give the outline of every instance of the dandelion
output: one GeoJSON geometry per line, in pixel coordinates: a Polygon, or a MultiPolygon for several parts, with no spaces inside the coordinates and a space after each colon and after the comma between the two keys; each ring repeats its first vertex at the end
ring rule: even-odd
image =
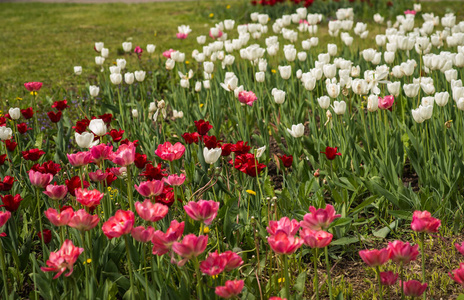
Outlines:
{"type": "Polygon", "coordinates": [[[251,195],[256,195],[256,192],[252,190],[246,190],[247,193],[251,195]]]}
{"type": "Polygon", "coordinates": [[[209,16],[211,18],[215,17],[214,16],[214,13],[210,13],[209,16]]]}

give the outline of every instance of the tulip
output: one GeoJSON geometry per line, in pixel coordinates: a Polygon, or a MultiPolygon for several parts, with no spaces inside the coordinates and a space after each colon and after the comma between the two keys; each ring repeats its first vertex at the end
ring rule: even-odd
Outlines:
{"type": "Polygon", "coordinates": [[[330,105],[330,98],[327,96],[321,96],[321,97],[317,99],[317,100],[319,104],[322,109],[327,109],[330,105]]]}
{"type": "Polygon", "coordinates": [[[133,228],[134,222],[134,213],[131,211],[118,210],[114,216],[109,218],[103,225],[102,229],[105,235],[110,239],[117,237],[121,237],[122,235],[129,234],[133,228]]]}
{"type": "Polygon", "coordinates": [[[184,222],[179,223],[178,221],[174,220],[170,222],[170,226],[165,233],[159,230],[155,231],[152,237],[153,249],[152,251],[154,255],[158,255],[160,256],[166,253],[171,250],[173,243],[179,240],[183,233],[184,227],[184,222]]]}
{"type": "Polygon", "coordinates": [[[131,234],[134,239],[140,242],[145,243],[151,240],[153,236],[154,232],[154,228],[150,226],[149,225],[146,229],[144,226],[140,226],[132,228],[131,234]]]}
{"type": "Polygon", "coordinates": [[[314,206],[310,206],[309,209],[310,213],[306,214],[305,215],[300,223],[301,228],[306,228],[317,231],[322,230],[327,230],[332,222],[337,218],[339,218],[342,216],[340,214],[336,214],[334,207],[329,204],[323,209],[316,209],[314,206]]]}
{"type": "Polygon", "coordinates": [[[405,84],[403,87],[404,92],[406,96],[412,98],[416,97],[419,91],[420,85],[418,84],[414,84],[414,83],[412,84],[405,84]]]}
{"type": "Polygon", "coordinates": [[[132,48],[132,43],[130,42],[123,42],[122,45],[124,51],[126,52],[130,52],[132,48]]]}
{"type": "Polygon", "coordinates": [[[448,273],[451,279],[455,281],[457,283],[464,287],[464,263],[460,263],[460,265],[458,269],[453,270],[453,271],[448,273]]]}
{"type": "Polygon", "coordinates": [[[425,211],[415,211],[413,214],[413,219],[411,224],[411,228],[412,230],[417,232],[434,233],[438,231],[438,229],[441,225],[441,221],[438,219],[433,218],[430,213],[431,212],[425,211]]]}
{"type": "Polygon", "coordinates": [[[395,274],[391,271],[387,271],[389,272],[381,272],[380,275],[381,280],[381,284],[385,286],[390,286],[394,285],[397,281],[398,277],[398,274],[395,274]]]}
{"type": "Polygon", "coordinates": [[[0,178],[0,191],[10,191],[12,189],[15,178],[10,176],[5,176],[2,181],[0,178]]]}
{"type": "Polygon", "coordinates": [[[13,133],[11,128],[8,128],[4,126],[0,126],[0,140],[5,141],[5,140],[9,140],[12,136],[13,133]]]}
{"type": "Polygon", "coordinates": [[[242,92],[239,92],[238,97],[239,103],[240,101],[243,105],[247,104],[246,105],[252,106],[254,101],[258,100],[257,96],[251,91],[241,91],[242,92]]]}
{"type": "Polygon", "coordinates": [[[403,291],[405,296],[414,297],[420,297],[424,293],[427,288],[427,283],[422,284],[418,281],[414,280],[409,280],[411,281],[404,282],[403,285],[403,291]]]}
{"type": "Polygon", "coordinates": [[[172,250],[183,258],[177,265],[182,266],[190,259],[198,256],[203,253],[207,245],[208,240],[208,236],[201,235],[197,237],[193,234],[187,234],[181,242],[174,242],[172,246],[172,250]]]}
{"type": "Polygon", "coordinates": [[[96,55],[95,60],[96,65],[101,66],[102,66],[105,60],[105,58],[101,56],[97,56],[96,55]]]}
{"type": "Polygon", "coordinates": [[[281,90],[277,90],[279,89],[273,88],[271,93],[274,98],[275,103],[279,104],[283,104],[285,100],[286,92],[285,92],[281,90]]]}
{"type": "Polygon", "coordinates": [[[39,188],[46,188],[53,178],[53,175],[48,173],[42,174],[44,173],[33,171],[35,170],[30,170],[28,174],[29,174],[29,178],[32,185],[39,188]]]}
{"type": "Polygon", "coordinates": [[[4,212],[0,211],[0,227],[3,227],[11,216],[11,213],[8,211],[4,212]]]}
{"type": "Polygon", "coordinates": [[[163,181],[159,180],[151,180],[153,181],[149,181],[141,182],[139,186],[135,185],[134,186],[137,191],[144,197],[148,197],[149,198],[160,195],[164,189],[164,185],[163,181]]]}
{"type": "Polygon", "coordinates": [[[125,83],[130,85],[134,83],[134,78],[135,80],[134,73],[129,73],[129,72],[124,74],[124,79],[125,83]]]}
{"type": "Polygon", "coordinates": [[[271,248],[275,253],[280,254],[285,254],[287,255],[292,254],[303,244],[303,240],[295,236],[286,234],[284,231],[277,231],[275,235],[268,236],[268,242],[271,248]]]}
{"type": "Polygon", "coordinates": [[[19,119],[21,115],[20,110],[19,108],[10,108],[8,113],[11,119],[13,120],[17,120],[19,119]]]}
{"type": "Polygon", "coordinates": [[[82,73],[82,67],[80,66],[74,66],[74,71],[75,75],[81,75],[82,73]]]}
{"type": "Polygon", "coordinates": [[[146,48],[147,52],[151,54],[152,52],[153,54],[156,48],[156,46],[152,44],[147,44],[146,48]]]}
{"type": "Polygon", "coordinates": [[[373,267],[377,267],[385,264],[390,258],[391,250],[387,248],[382,248],[384,249],[376,250],[378,249],[370,250],[363,250],[359,251],[359,254],[362,259],[368,266],[373,267]]]}
{"type": "Polygon", "coordinates": [[[151,222],[156,222],[164,218],[168,212],[169,208],[165,205],[160,203],[154,203],[154,204],[149,200],[151,199],[146,199],[143,203],[139,202],[136,202],[135,205],[136,210],[140,217],[145,220],[151,222]]]}
{"type": "Polygon", "coordinates": [[[298,221],[294,219],[291,220],[287,217],[283,217],[278,221],[272,221],[274,220],[269,221],[269,225],[266,229],[267,231],[270,235],[274,235],[281,231],[287,234],[288,235],[296,235],[297,232],[300,227],[300,225],[298,221]]]}
{"type": "Polygon", "coordinates": [[[455,247],[463,256],[464,254],[464,243],[463,241],[461,245],[460,245],[457,243],[455,243],[455,247]]]}
{"type": "Polygon", "coordinates": [[[135,159],[135,153],[136,149],[134,144],[130,142],[128,143],[130,144],[121,144],[115,153],[112,154],[111,159],[114,163],[120,166],[125,167],[130,165],[134,163],[135,159]]]}
{"type": "Polygon", "coordinates": [[[418,249],[419,245],[417,245],[413,246],[408,243],[406,243],[397,240],[397,241],[392,242],[394,243],[389,242],[388,249],[390,249],[391,253],[391,258],[393,262],[399,263],[406,264],[416,259],[419,253],[418,249]]]}
{"type": "Polygon", "coordinates": [[[441,93],[436,93],[434,96],[435,101],[437,104],[437,105],[442,107],[446,105],[448,102],[449,97],[449,93],[447,92],[439,92],[441,93]]]}
{"type": "Polygon", "coordinates": [[[224,271],[226,263],[227,263],[226,259],[221,255],[217,254],[217,249],[214,253],[210,253],[206,259],[200,263],[200,268],[201,272],[210,276],[216,276],[224,271]]]}
{"type": "Polygon", "coordinates": [[[62,200],[66,195],[68,191],[68,188],[65,186],[67,185],[48,185],[47,184],[46,189],[43,193],[47,195],[50,199],[55,200],[62,200]]]}
{"type": "Polygon", "coordinates": [[[206,147],[204,147],[203,151],[203,155],[206,163],[211,165],[215,163],[219,158],[221,156],[222,150],[221,148],[217,148],[209,149],[206,147]]]}
{"type": "Polygon", "coordinates": [[[96,136],[101,136],[99,137],[106,135],[107,131],[107,127],[105,123],[102,119],[94,119],[90,121],[89,128],[96,136]]]}
{"type": "Polygon", "coordinates": [[[292,137],[297,138],[301,137],[304,135],[304,131],[305,129],[303,124],[301,122],[300,124],[294,125],[293,124],[291,129],[288,129],[287,127],[287,131],[292,137]]]}
{"type": "Polygon", "coordinates": [[[93,208],[99,205],[102,198],[103,198],[104,194],[95,189],[94,190],[90,190],[79,188],[78,187],[75,191],[76,201],[80,203],[82,205],[89,208],[93,208]]]}
{"type": "Polygon", "coordinates": [[[101,56],[106,59],[107,57],[108,59],[109,53],[109,49],[107,48],[102,48],[101,51],[101,56]]]}
{"type": "Polygon", "coordinates": [[[110,79],[113,84],[117,85],[121,84],[122,80],[122,75],[120,74],[110,74],[110,79]]]}
{"type": "Polygon", "coordinates": [[[160,144],[154,153],[163,160],[172,161],[180,159],[183,155],[185,151],[185,146],[184,146],[180,143],[179,142],[173,145],[169,142],[165,142],[164,144],[160,144]]]}
{"type": "Polygon", "coordinates": [[[378,103],[379,105],[379,97],[376,95],[371,95],[368,97],[368,101],[367,108],[369,112],[375,112],[379,108],[378,103]]]}
{"type": "Polygon", "coordinates": [[[78,146],[82,148],[89,148],[93,145],[94,141],[94,134],[88,132],[84,132],[81,134],[75,132],[75,139],[78,146]]]}
{"type": "Polygon", "coordinates": [[[51,252],[49,258],[46,263],[48,267],[41,267],[41,270],[45,272],[58,272],[53,279],[57,278],[69,268],[69,272],[64,276],[69,277],[73,272],[73,265],[77,260],[79,256],[84,250],[83,248],[75,247],[71,240],[65,240],[62,246],[59,250],[55,252],[51,252]]]}
{"type": "Polygon", "coordinates": [[[92,229],[97,226],[100,220],[98,216],[99,215],[92,215],[88,213],[83,209],[79,209],[78,211],[74,212],[74,213],[69,221],[67,225],[78,230],[82,232],[84,231],[88,231],[92,229]]]}
{"type": "Polygon", "coordinates": [[[42,82],[28,82],[24,84],[25,87],[28,91],[33,92],[35,91],[36,92],[40,90],[43,84],[42,82]]]}
{"type": "Polygon", "coordinates": [[[379,109],[386,110],[391,108],[394,102],[394,97],[391,95],[381,98],[380,96],[378,99],[378,105],[379,109]]]}
{"type": "Polygon", "coordinates": [[[230,280],[226,281],[224,286],[217,286],[215,289],[215,294],[222,298],[228,299],[238,297],[238,296],[241,292],[244,286],[244,281],[242,280],[230,280]]]}
{"type": "Polygon", "coordinates": [[[95,51],[100,52],[104,46],[104,43],[102,42],[95,42],[95,46],[94,47],[95,51]]]}
{"type": "Polygon", "coordinates": [[[14,196],[12,195],[6,195],[4,196],[0,195],[1,200],[2,198],[3,205],[0,206],[0,207],[4,207],[7,211],[11,212],[15,212],[18,209],[21,202],[23,200],[19,193],[14,196]]]}
{"type": "Polygon", "coordinates": [[[92,85],[90,86],[89,87],[89,94],[92,96],[90,97],[94,97],[98,96],[99,92],[99,87],[97,86],[92,85]]]}
{"type": "Polygon", "coordinates": [[[332,107],[335,113],[335,114],[339,115],[343,115],[345,113],[346,109],[346,105],[345,101],[341,100],[343,101],[334,101],[333,105],[332,107]]]}
{"type": "Polygon", "coordinates": [[[282,79],[287,80],[290,78],[291,74],[291,66],[278,66],[278,69],[282,78],[282,79]]]}
{"type": "Polygon", "coordinates": [[[202,222],[207,225],[210,225],[214,219],[217,215],[219,207],[219,203],[212,200],[200,200],[197,202],[190,201],[186,206],[185,204],[184,209],[188,216],[192,218],[193,220],[202,222]]]}
{"type": "Polygon", "coordinates": [[[68,159],[70,164],[75,167],[80,167],[85,166],[92,162],[93,158],[91,153],[89,152],[77,152],[79,153],[71,154],[67,154],[68,159]]]}
{"type": "Polygon", "coordinates": [[[54,209],[53,208],[49,208],[46,212],[45,210],[45,215],[53,225],[58,226],[63,226],[68,225],[68,224],[70,220],[73,216],[74,212],[72,208],[68,208],[64,210],[59,213],[54,209]]]}
{"type": "Polygon", "coordinates": [[[306,228],[302,228],[300,231],[300,235],[304,242],[304,244],[312,248],[325,248],[331,243],[333,235],[327,232],[320,230],[317,231],[306,228]]]}
{"type": "Polygon", "coordinates": [[[398,81],[394,81],[396,82],[391,82],[387,84],[387,89],[389,93],[395,97],[397,97],[399,95],[400,89],[400,84],[402,84],[398,81]]]}

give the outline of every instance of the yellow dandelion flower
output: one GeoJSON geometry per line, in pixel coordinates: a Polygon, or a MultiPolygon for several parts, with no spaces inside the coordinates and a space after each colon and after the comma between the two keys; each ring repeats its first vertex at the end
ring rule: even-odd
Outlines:
{"type": "Polygon", "coordinates": [[[201,108],[205,105],[202,103],[199,104],[200,108],[201,108]]]}
{"type": "Polygon", "coordinates": [[[35,91],[31,91],[30,93],[31,95],[36,96],[37,94],[37,92],[35,91]]]}
{"type": "Polygon", "coordinates": [[[214,17],[214,13],[210,13],[209,16],[210,18],[214,17]]]}
{"type": "Polygon", "coordinates": [[[204,235],[205,234],[208,234],[210,231],[209,227],[205,226],[203,230],[204,235]]]}
{"type": "Polygon", "coordinates": [[[187,61],[185,61],[186,64],[190,64],[189,63],[188,59],[187,61]]]}
{"type": "Polygon", "coordinates": [[[252,190],[246,190],[247,193],[251,195],[256,195],[256,192],[252,190]]]}
{"type": "Polygon", "coordinates": [[[214,279],[218,278],[218,275],[217,275],[210,276],[214,279]]]}
{"type": "Polygon", "coordinates": [[[154,34],[155,38],[157,36],[157,32],[155,30],[154,34]]]}
{"type": "Polygon", "coordinates": [[[92,259],[89,258],[89,260],[88,258],[86,262],[89,264],[92,262],[92,259]]]}
{"type": "Polygon", "coordinates": [[[117,65],[117,62],[113,61],[112,63],[113,65],[117,65]]]}
{"type": "Polygon", "coordinates": [[[278,283],[280,283],[285,282],[285,278],[278,278],[278,283]]]}
{"type": "Polygon", "coordinates": [[[24,99],[20,97],[16,97],[16,100],[22,100],[24,99]]]}
{"type": "Polygon", "coordinates": [[[228,5],[227,4],[226,9],[230,9],[231,7],[232,6],[228,5]]]}
{"type": "Polygon", "coordinates": [[[275,69],[271,69],[271,72],[275,74],[276,72],[276,70],[275,69]]]}

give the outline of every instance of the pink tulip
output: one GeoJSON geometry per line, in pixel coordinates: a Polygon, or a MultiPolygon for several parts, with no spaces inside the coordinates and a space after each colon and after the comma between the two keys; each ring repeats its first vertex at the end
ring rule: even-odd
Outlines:
{"type": "Polygon", "coordinates": [[[406,264],[410,262],[415,260],[419,254],[419,253],[418,249],[419,245],[415,245],[413,246],[408,243],[405,243],[401,241],[398,240],[393,242],[394,243],[389,242],[388,249],[390,249],[391,253],[391,260],[397,263],[403,262],[401,263],[406,264]]]}
{"type": "Polygon", "coordinates": [[[188,36],[188,34],[184,33],[177,33],[176,36],[178,39],[186,39],[188,36]]]}
{"type": "Polygon", "coordinates": [[[121,144],[115,153],[112,153],[111,158],[112,162],[118,165],[125,167],[134,163],[136,150],[135,146],[133,143],[129,142],[128,144],[121,144]]]}
{"type": "Polygon", "coordinates": [[[160,256],[170,251],[174,242],[178,241],[182,235],[184,230],[184,222],[179,223],[177,220],[172,220],[170,226],[165,233],[159,230],[155,231],[152,238],[153,247],[152,254],[160,256]]]}
{"type": "Polygon", "coordinates": [[[90,190],[79,188],[77,188],[75,192],[76,198],[77,201],[84,206],[89,208],[93,208],[99,205],[100,205],[101,199],[103,198],[104,194],[95,189],[94,190],[90,190]]]}
{"type": "Polygon", "coordinates": [[[395,274],[391,271],[387,271],[389,272],[380,272],[381,284],[385,286],[390,286],[394,285],[397,281],[398,277],[398,274],[395,274]]]}
{"type": "Polygon", "coordinates": [[[228,250],[220,254],[221,257],[225,258],[226,262],[225,269],[225,271],[229,272],[239,267],[243,264],[243,261],[241,257],[236,253],[232,251],[228,250]]]}
{"type": "Polygon", "coordinates": [[[140,226],[132,228],[131,233],[132,237],[136,240],[140,242],[145,243],[151,240],[153,236],[154,232],[154,228],[150,226],[149,225],[146,229],[144,226],[140,226]]]}
{"type": "Polygon", "coordinates": [[[215,276],[223,272],[225,268],[227,262],[225,258],[218,254],[216,249],[215,253],[210,253],[206,259],[200,263],[200,268],[201,272],[210,276],[215,276]]]}
{"type": "Polygon", "coordinates": [[[312,248],[324,248],[330,244],[332,240],[333,236],[332,234],[321,230],[317,231],[312,230],[307,228],[304,228],[300,230],[300,235],[303,240],[304,240],[304,244],[312,248]]]}
{"type": "Polygon", "coordinates": [[[390,109],[393,105],[394,101],[394,97],[393,95],[389,95],[382,98],[383,97],[380,97],[378,99],[378,108],[383,110],[390,109]]]}
{"type": "Polygon", "coordinates": [[[63,226],[68,225],[68,224],[70,220],[73,216],[74,212],[72,208],[68,208],[64,210],[59,213],[54,209],[53,208],[49,208],[46,212],[45,210],[45,215],[53,225],[58,226],[63,226]]]}
{"type": "Polygon", "coordinates": [[[438,219],[432,217],[429,211],[415,211],[413,214],[413,220],[412,218],[411,228],[412,230],[417,232],[434,233],[438,231],[438,229],[441,225],[441,221],[438,219]]]}
{"type": "Polygon", "coordinates": [[[105,180],[108,176],[109,173],[104,172],[99,169],[94,172],[90,172],[89,175],[89,177],[92,181],[97,182],[101,182],[105,180]]]}
{"type": "Polygon", "coordinates": [[[68,159],[71,165],[75,167],[79,167],[87,165],[92,162],[92,156],[90,152],[79,152],[75,154],[67,154],[68,159]]]}
{"type": "Polygon", "coordinates": [[[464,263],[460,263],[460,265],[458,269],[453,270],[453,271],[448,273],[451,279],[452,279],[457,283],[464,287],[464,263]]]}
{"type": "Polygon", "coordinates": [[[52,181],[53,177],[53,175],[48,173],[43,173],[32,170],[30,170],[28,174],[29,174],[29,178],[32,185],[36,187],[42,188],[46,188],[48,184],[52,181]]]}
{"type": "Polygon", "coordinates": [[[3,212],[0,211],[0,227],[3,227],[10,217],[11,217],[11,213],[9,211],[3,212]]]}
{"type": "Polygon", "coordinates": [[[411,280],[409,281],[403,282],[403,287],[404,295],[408,297],[419,297],[424,293],[427,288],[427,283],[421,284],[421,282],[415,280],[411,280]]]}
{"type": "Polygon", "coordinates": [[[386,248],[382,248],[384,249],[376,250],[378,249],[370,250],[363,250],[359,251],[359,254],[364,262],[369,266],[371,267],[375,267],[380,266],[386,263],[390,258],[390,253],[391,255],[390,249],[386,248]]]}
{"type": "Polygon", "coordinates": [[[150,181],[140,182],[139,186],[135,185],[134,186],[137,191],[144,197],[150,198],[156,196],[160,195],[163,191],[164,187],[164,184],[162,180],[154,180],[150,181]]]}
{"type": "Polygon", "coordinates": [[[83,209],[79,209],[78,211],[74,212],[74,214],[70,220],[68,224],[69,227],[75,228],[80,231],[88,231],[92,229],[97,226],[100,220],[98,216],[99,215],[92,215],[88,213],[83,209]]]}
{"type": "Polygon", "coordinates": [[[163,56],[167,58],[171,58],[171,54],[177,50],[170,49],[168,50],[167,50],[163,52],[163,56]]]}
{"type": "Polygon", "coordinates": [[[247,105],[252,106],[254,101],[258,100],[257,96],[251,91],[242,91],[238,94],[238,98],[239,102],[240,102],[247,105]]]}
{"type": "Polygon", "coordinates": [[[178,266],[183,266],[190,259],[198,256],[203,253],[207,245],[208,240],[208,236],[201,235],[197,236],[193,234],[187,234],[181,242],[174,242],[172,246],[172,250],[183,258],[178,264],[178,266]]]}
{"type": "Polygon", "coordinates": [[[118,210],[114,216],[109,218],[103,225],[102,229],[105,235],[110,239],[117,237],[130,233],[133,227],[135,219],[134,215],[135,214],[131,211],[118,210]]]}
{"type": "Polygon", "coordinates": [[[210,225],[214,219],[217,215],[219,207],[219,203],[212,200],[200,200],[197,202],[190,202],[183,207],[189,217],[196,221],[204,222],[206,225],[210,225]]]}
{"type": "Polygon", "coordinates": [[[213,35],[213,33],[210,29],[209,33],[209,36],[214,39],[222,37],[223,33],[220,29],[216,29],[218,30],[217,34],[213,35]]]}
{"type": "Polygon", "coordinates": [[[244,281],[242,280],[230,280],[226,281],[224,286],[218,286],[215,288],[215,292],[219,297],[227,299],[232,298],[238,296],[241,292],[244,286],[244,281]]]}
{"type": "Polygon", "coordinates": [[[79,256],[84,250],[83,248],[75,247],[71,240],[65,240],[62,246],[59,250],[55,252],[51,252],[49,258],[46,263],[49,267],[41,267],[41,270],[45,272],[58,272],[54,277],[54,279],[58,278],[66,269],[69,269],[69,273],[65,274],[66,277],[70,276],[73,272],[73,265],[77,260],[79,256]]]}
{"type": "Polygon", "coordinates": [[[118,168],[116,167],[114,167],[109,169],[110,173],[111,173],[115,176],[120,176],[127,172],[127,168],[126,167],[122,167],[118,168]]]}
{"type": "Polygon", "coordinates": [[[326,230],[335,219],[341,217],[341,214],[336,214],[334,207],[329,204],[323,209],[317,209],[313,206],[310,206],[309,209],[310,213],[306,214],[303,218],[303,221],[300,222],[301,227],[310,229],[315,230],[326,230]]]}
{"type": "Polygon", "coordinates": [[[178,142],[174,145],[173,145],[169,142],[165,142],[164,144],[160,144],[156,150],[155,149],[155,154],[163,160],[172,161],[180,159],[183,155],[185,151],[185,146],[178,142]]]}
{"type": "Polygon", "coordinates": [[[35,91],[39,91],[41,88],[43,84],[42,82],[26,82],[28,83],[24,83],[25,88],[29,91],[31,92],[35,91]]]}
{"type": "Polygon", "coordinates": [[[416,15],[416,11],[414,10],[408,10],[404,11],[405,16],[406,15],[409,14],[416,15]]]}
{"type": "Polygon", "coordinates": [[[274,235],[281,231],[286,233],[288,235],[296,235],[297,232],[300,227],[300,225],[298,221],[294,219],[291,220],[287,217],[283,217],[278,221],[272,221],[274,220],[269,221],[269,225],[266,229],[267,231],[270,235],[274,235]]]}
{"type": "Polygon", "coordinates": [[[112,154],[113,146],[111,145],[109,146],[105,144],[99,144],[90,148],[90,154],[91,152],[93,162],[99,164],[103,161],[111,158],[112,154]]]}
{"type": "Polygon", "coordinates": [[[303,240],[297,237],[292,235],[287,235],[284,231],[279,231],[274,235],[268,236],[268,242],[271,248],[275,253],[280,254],[292,254],[303,244],[303,240]]]}
{"type": "Polygon", "coordinates": [[[183,174],[180,175],[174,174],[167,177],[168,178],[163,178],[164,182],[172,186],[179,186],[183,184],[186,179],[186,176],[183,174]]]}
{"type": "Polygon", "coordinates": [[[462,242],[460,246],[458,243],[455,243],[455,247],[463,256],[464,254],[464,242],[462,242]]]}
{"type": "Polygon", "coordinates": [[[43,193],[47,195],[50,199],[55,200],[62,200],[66,195],[68,191],[67,186],[65,185],[48,185],[47,184],[46,189],[43,193]]]}
{"type": "Polygon", "coordinates": [[[135,207],[137,212],[141,218],[147,221],[152,222],[156,222],[164,218],[170,209],[165,205],[160,203],[152,203],[150,199],[147,199],[142,203],[138,201],[135,203],[135,207]]]}

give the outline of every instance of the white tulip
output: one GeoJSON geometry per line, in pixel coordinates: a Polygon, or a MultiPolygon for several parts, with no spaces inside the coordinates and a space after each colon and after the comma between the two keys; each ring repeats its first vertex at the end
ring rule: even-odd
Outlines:
{"type": "Polygon", "coordinates": [[[289,79],[291,75],[291,67],[290,65],[288,66],[278,66],[278,69],[281,77],[285,80],[289,79]]]}
{"type": "Polygon", "coordinates": [[[340,92],[340,85],[335,83],[331,83],[326,85],[328,95],[332,98],[337,98],[340,92]]]}
{"type": "Polygon", "coordinates": [[[96,56],[95,59],[95,61],[96,65],[100,65],[99,66],[103,65],[103,64],[105,60],[105,58],[100,56],[96,56]]]}
{"type": "Polygon", "coordinates": [[[211,85],[210,87],[210,81],[208,80],[204,80],[203,83],[203,87],[206,89],[210,89],[211,85]]]}
{"type": "Polygon", "coordinates": [[[420,85],[418,84],[414,84],[414,83],[412,84],[407,84],[403,85],[403,89],[406,96],[411,98],[416,97],[419,91],[420,85]]]}
{"type": "Polygon", "coordinates": [[[430,83],[424,84],[426,83],[420,83],[421,87],[425,94],[430,95],[435,93],[435,88],[433,84],[434,83],[430,83]]]}
{"type": "Polygon", "coordinates": [[[351,77],[359,77],[360,75],[360,67],[359,65],[357,66],[352,66],[351,71],[351,77]]]}
{"type": "Polygon", "coordinates": [[[123,42],[122,45],[124,51],[126,52],[130,52],[132,48],[132,43],[130,42],[123,42]]]}
{"type": "Polygon", "coordinates": [[[125,73],[124,75],[124,79],[125,83],[130,85],[134,83],[134,80],[135,78],[133,73],[125,73]]]}
{"type": "Polygon", "coordinates": [[[262,146],[264,147],[261,147],[257,149],[256,150],[256,158],[260,158],[264,153],[266,149],[266,146],[262,146]]]}
{"type": "Polygon", "coordinates": [[[155,52],[156,46],[152,44],[147,44],[147,48],[146,46],[147,53],[151,53],[150,54],[155,52]]]}
{"type": "Polygon", "coordinates": [[[94,142],[94,134],[88,132],[84,132],[81,134],[75,132],[75,139],[78,146],[82,148],[90,148],[94,145],[99,143],[99,140],[96,140],[96,142],[94,142]]]}
{"type": "Polygon", "coordinates": [[[235,24],[235,20],[224,20],[224,24],[225,30],[231,30],[233,29],[235,24]]]}
{"type": "Polygon", "coordinates": [[[1,127],[0,128],[0,140],[5,141],[5,140],[9,140],[12,136],[13,133],[11,128],[5,127],[7,126],[3,126],[1,127]]]}
{"type": "Polygon", "coordinates": [[[378,96],[376,95],[371,95],[368,97],[368,101],[367,108],[369,112],[375,112],[378,108],[378,96]]]}
{"type": "Polygon", "coordinates": [[[109,67],[110,73],[111,74],[120,74],[121,72],[121,68],[117,66],[111,66],[109,67]]]}
{"type": "Polygon", "coordinates": [[[450,69],[444,72],[446,80],[449,82],[451,82],[453,80],[457,80],[457,70],[455,69],[450,69]]]}
{"type": "Polygon", "coordinates": [[[323,66],[323,72],[325,77],[331,79],[335,77],[336,73],[336,66],[333,64],[327,64],[323,66]]]}
{"type": "Polygon", "coordinates": [[[136,71],[134,72],[135,78],[136,80],[140,82],[143,82],[145,78],[146,74],[146,72],[144,71],[136,71]]]}
{"type": "Polygon", "coordinates": [[[255,75],[256,82],[257,82],[261,83],[265,81],[265,73],[263,72],[256,72],[255,75]]]}
{"type": "Polygon", "coordinates": [[[330,104],[330,102],[331,102],[329,97],[327,96],[321,96],[321,97],[317,99],[318,103],[322,109],[326,109],[329,108],[330,104]]]}
{"type": "Polygon", "coordinates": [[[122,75],[120,74],[114,73],[116,74],[110,74],[110,79],[112,83],[116,85],[121,84],[122,80],[122,75]]]}
{"type": "Polygon", "coordinates": [[[95,49],[97,52],[101,52],[102,48],[104,47],[104,43],[102,42],[96,42],[95,45],[95,49]]]}
{"type": "Polygon", "coordinates": [[[89,86],[89,92],[92,97],[94,97],[98,96],[99,92],[99,87],[94,85],[90,85],[92,86],[89,86]]]}
{"type": "Polygon", "coordinates": [[[401,84],[400,81],[397,81],[393,82],[387,83],[387,89],[390,94],[396,97],[399,95],[400,91],[401,84]]]}
{"type": "Polygon", "coordinates": [[[421,100],[421,104],[424,106],[433,105],[435,101],[435,98],[433,97],[423,97],[421,100]]]}
{"type": "Polygon", "coordinates": [[[205,35],[201,35],[196,38],[197,39],[197,43],[201,45],[204,44],[205,44],[206,40],[206,36],[205,35]]]}
{"type": "Polygon", "coordinates": [[[126,60],[124,59],[117,59],[116,62],[117,62],[117,66],[120,67],[121,70],[125,69],[126,65],[126,60]]]}
{"type": "Polygon", "coordinates": [[[132,117],[134,118],[138,118],[139,115],[137,109],[134,109],[130,112],[132,113],[132,117]]]}
{"type": "Polygon", "coordinates": [[[174,119],[183,118],[184,115],[182,111],[173,110],[173,117],[174,119]]]}
{"type": "Polygon", "coordinates": [[[107,132],[107,127],[103,120],[101,119],[94,119],[90,121],[89,128],[95,135],[100,136],[100,137],[105,135],[107,132]]]}
{"type": "Polygon", "coordinates": [[[445,92],[436,93],[434,96],[435,101],[437,104],[437,105],[442,107],[446,105],[448,103],[449,97],[449,93],[445,91],[445,92]]]}
{"type": "Polygon", "coordinates": [[[307,57],[307,53],[305,52],[298,52],[297,56],[299,61],[306,61],[307,57]]]}
{"type": "Polygon", "coordinates": [[[172,70],[175,66],[175,61],[171,59],[167,59],[165,65],[166,69],[168,70],[172,70]]]}
{"type": "Polygon", "coordinates": [[[343,115],[345,113],[346,109],[346,105],[345,101],[334,101],[334,102],[332,107],[335,113],[335,114],[339,115],[343,115]]]}
{"type": "Polygon", "coordinates": [[[74,71],[75,75],[81,75],[82,73],[82,67],[80,66],[74,66],[74,71]]]}
{"type": "Polygon", "coordinates": [[[108,58],[109,54],[109,49],[105,48],[102,48],[101,55],[102,57],[107,58],[108,58]]]}
{"type": "Polygon", "coordinates": [[[8,113],[11,119],[13,120],[17,120],[19,119],[21,115],[20,110],[20,108],[10,108],[8,113]]]}
{"type": "Polygon", "coordinates": [[[209,164],[214,164],[219,158],[221,156],[222,150],[221,148],[209,149],[206,147],[204,147],[203,151],[203,155],[206,163],[209,164]]]}
{"type": "Polygon", "coordinates": [[[424,120],[421,114],[421,109],[420,107],[416,109],[412,109],[411,114],[412,112],[412,116],[415,122],[420,123],[424,122],[424,120]]]}
{"type": "Polygon", "coordinates": [[[273,95],[275,103],[278,104],[283,104],[285,100],[286,92],[283,91],[275,88],[273,88],[271,94],[273,95]]]}
{"type": "Polygon", "coordinates": [[[304,129],[305,129],[303,124],[301,123],[300,123],[296,125],[292,125],[292,128],[290,129],[287,128],[287,130],[291,136],[295,137],[293,138],[298,138],[304,135],[304,129]]]}
{"type": "Polygon", "coordinates": [[[393,63],[395,56],[395,52],[385,51],[384,54],[384,59],[387,64],[389,64],[393,63]]]}
{"type": "Polygon", "coordinates": [[[187,79],[181,79],[180,82],[180,86],[183,88],[188,88],[190,87],[189,80],[187,79]]]}
{"type": "Polygon", "coordinates": [[[373,18],[375,23],[381,24],[381,22],[382,24],[384,20],[384,16],[383,18],[380,14],[376,13],[378,14],[374,14],[373,18]]]}
{"type": "Polygon", "coordinates": [[[214,69],[214,63],[209,61],[207,61],[203,63],[204,71],[209,74],[213,73],[214,69]]]}
{"type": "Polygon", "coordinates": [[[464,98],[460,98],[460,99],[457,100],[459,101],[456,101],[456,105],[459,110],[464,110],[464,98]]]}
{"type": "Polygon", "coordinates": [[[293,62],[295,60],[297,52],[295,48],[289,48],[285,49],[284,47],[284,53],[285,57],[288,61],[293,62]]]}
{"type": "Polygon", "coordinates": [[[200,92],[202,87],[202,85],[201,81],[197,81],[195,84],[195,90],[196,92],[200,92]]]}

